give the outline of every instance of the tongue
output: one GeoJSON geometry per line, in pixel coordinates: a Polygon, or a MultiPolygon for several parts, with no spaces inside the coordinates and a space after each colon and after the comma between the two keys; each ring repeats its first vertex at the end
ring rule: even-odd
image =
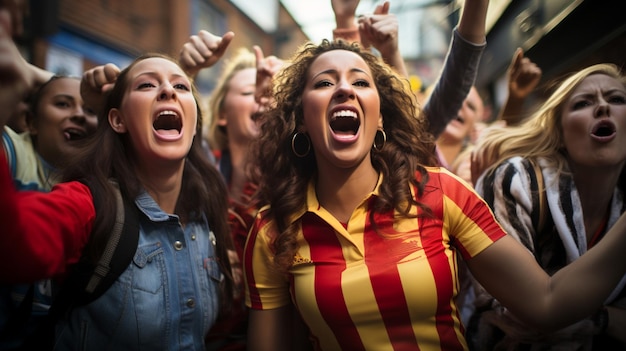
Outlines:
{"type": "Polygon", "coordinates": [[[179,134],[178,130],[174,129],[159,129],[155,132],[160,135],[167,135],[172,136],[177,135],[179,134]]]}
{"type": "Polygon", "coordinates": [[[336,130],[333,132],[337,135],[342,136],[353,136],[354,134],[354,132],[352,131],[344,131],[336,130]]]}

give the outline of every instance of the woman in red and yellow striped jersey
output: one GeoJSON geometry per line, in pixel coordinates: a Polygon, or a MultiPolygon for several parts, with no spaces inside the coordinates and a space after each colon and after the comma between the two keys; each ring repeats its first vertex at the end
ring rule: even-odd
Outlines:
{"type": "Polygon", "coordinates": [[[244,252],[246,301],[250,309],[248,344],[251,350],[315,349],[322,350],[467,350],[455,297],[459,289],[457,259],[463,258],[478,281],[512,312],[533,326],[547,330],[564,326],[596,311],[626,269],[626,261],[621,253],[626,250],[626,219],[620,219],[602,243],[550,278],[523,247],[504,232],[483,200],[464,182],[436,164],[432,135],[428,134],[407,82],[399,77],[373,55],[350,43],[324,41],[320,45],[306,44],[276,79],[273,108],[265,115],[258,144],[252,149],[257,162],[262,207],[249,235],[244,252]]]}

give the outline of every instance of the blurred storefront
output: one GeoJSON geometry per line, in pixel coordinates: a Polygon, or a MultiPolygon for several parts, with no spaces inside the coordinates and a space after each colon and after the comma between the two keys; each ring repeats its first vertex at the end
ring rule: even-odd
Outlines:
{"type": "MultiPolygon", "coordinates": [[[[176,55],[189,36],[203,29],[220,35],[230,29],[237,34],[224,58],[240,47],[261,46],[266,54],[286,58],[301,44],[309,39],[302,29],[302,19],[294,18],[284,5],[286,1],[270,0],[31,0],[31,13],[27,23],[29,31],[21,43],[26,56],[37,65],[59,73],[77,75],[93,66],[111,62],[123,67],[137,55],[150,50],[176,55]]],[[[626,0],[490,0],[487,28],[487,47],[482,60],[476,85],[487,100],[493,102],[496,109],[505,95],[506,71],[516,47],[523,48],[527,56],[542,68],[544,82],[591,63],[613,62],[623,67],[626,62],[626,0]]],[[[446,52],[451,31],[458,21],[463,0],[392,0],[392,12],[397,13],[400,23],[400,44],[410,72],[419,78],[420,85],[429,85],[435,80],[446,52]]],[[[214,69],[204,70],[197,82],[202,94],[210,92],[219,72],[221,60],[214,69]]],[[[378,3],[372,0],[361,0],[363,8],[373,8],[378,3]]],[[[332,11],[328,9],[325,19],[333,22],[332,11]]],[[[292,13],[298,2],[290,1],[292,13]]]]}
{"type": "Polygon", "coordinates": [[[616,63],[619,67],[626,67],[626,0],[491,0],[490,5],[498,8],[497,13],[492,13],[491,22],[488,26],[487,47],[482,59],[476,84],[486,96],[492,99],[496,108],[506,96],[506,72],[516,48],[521,47],[527,56],[541,68],[543,73],[542,82],[534,97],[541,100],[555,79],[589,65],[604,62],[616,63]]]}
{"type": "MultiPolygon", "coordinates": [[[[237,33],[226,54],[225,58],[239,47],[248,47],[251,51],[253,45],[260,45],[266,54],[288,55],[285,50],[292,50],[305,40],[306,36],[277,0],[265,0],[258,2],[218,0],[30,0],[31,11],[26,23],[28,31],[20,43],[26,57],[37,65],[59,74],[81,75],[84,71],[97,65],[113,63],[123,68],[138,55],[147,52],[156,51],[176,56],[191,34],[196,34],[201,28],[220,36],[229,30],[237,33]],[[272,3],[276,6],[266,6],[272,3]]],[[[215,67],[203,71],[196,81],[201,93],[208,94],[213,87],[223,61],[219,61],[215,67]]]]}

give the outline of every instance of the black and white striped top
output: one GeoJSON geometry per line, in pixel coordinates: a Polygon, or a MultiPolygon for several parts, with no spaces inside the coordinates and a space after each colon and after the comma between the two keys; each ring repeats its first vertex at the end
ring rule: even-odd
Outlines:
{"type": "MultiPolygon", "coordinates": [[[[490,206],[499,222],[508,234],[514,237],[533,253],[542,267],[550,274],[577,259],[588,250],[581,203],[573,178],[568,172],[558,174],[556,169],[550,166],[547,160],[539,158],[537,162],[541,169],[549,213],[545,213],[547,218],[539,236],[540,195],[537,177],[531,162],[521,157],[513,157],[499,165],[494,172],[488,175],[484,174],[478,179],[475,188],[490,206]]],[[[626,208],[624,201],[624,190],[616,187],[612,200],[610,211],[605,231],[612,227],[626,208]]],[[[626,275],[608,299],[607,304],[614,299],[626,284],[626,275]]]]}

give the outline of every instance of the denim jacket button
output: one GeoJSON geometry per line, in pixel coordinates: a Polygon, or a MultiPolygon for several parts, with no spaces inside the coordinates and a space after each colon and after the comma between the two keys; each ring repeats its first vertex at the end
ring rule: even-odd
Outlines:
{"type": "Polygon", "coordinates": [[[187,307],[191,308],[195,307],[195,300],[191,298],[186,301],[186,303],[187,307]]]}
{"type": "Polygon", "coordinates": [[[183,245],[181,241],[176,241],[174,244],[174,248],[178,251],[182,249],[183,247],[183,245]]]}

